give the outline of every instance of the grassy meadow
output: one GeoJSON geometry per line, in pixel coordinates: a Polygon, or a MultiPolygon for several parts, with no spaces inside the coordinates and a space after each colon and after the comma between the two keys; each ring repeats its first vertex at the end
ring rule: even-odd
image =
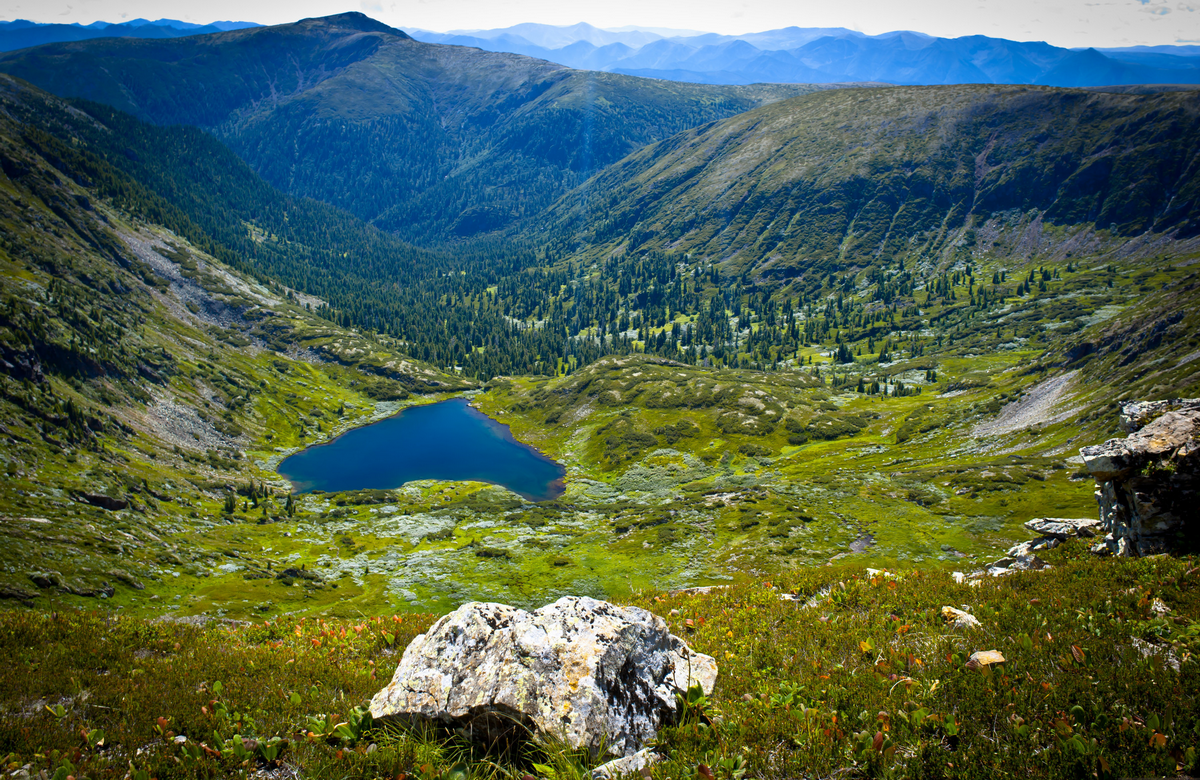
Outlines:
{"type": "MultiPolygon", "coordinates": [[[[938,570],[911,568],[869,573],[858,564],[802,569],[705,593],[636,593],[620,601],[659,613],[693,648],[718,658],[720,673],[712,696],[689,698],[679,722],[661,731],[654,750],[664,758],[646,776],[657,778],[909,777],[913,778],[1173,776],[1196,771],[1200,731],[1200,570],[1195,559],[1100,560],[1077,541],[1048,553],[1055,568],[966,585],[938,570]],[[940,614],[943,606],[965,607],[980,620],[978,629],[953,629],[940,614]],[[1005,661],[979,667],[969,659],[983,649],[999,651],[1005,661]]],[[[374,723],[361,715],[367,701],[389,679],[403,647],[436,618],[430,613],[348,618],[283,617],[199,626],[67,609],[52,613],[17,611],[0,614],[0,651],[10,661],[0,669],[0,748],[7,771],[47,777],[132,778],[239,776],[338,778],[460,778],[583,777],[599,760],[546,743],[471,744],[448,732],[374,723]]]]}

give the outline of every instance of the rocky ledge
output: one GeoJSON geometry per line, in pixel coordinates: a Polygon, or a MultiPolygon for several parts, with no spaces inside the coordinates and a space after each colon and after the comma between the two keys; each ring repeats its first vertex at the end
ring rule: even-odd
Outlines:
{"type": "Polygon", "coordinates": [[[1100,526],[1107,535],[1093,547],[1093,552],[1126,556],[1142,556],[1166,552],[1188,536],[1187,524],[1194,524],[1200,513],[1196,503],[1200,498],[1200,398],[1126,404],[1122,409],[1120,424],[1129,436],[1081,449],[1085,467],[1097,482],[1096,496],[1100,507],[1100,526]]]}
{"type": "Polygon", "coordinates": [[[692,651],[682,639],[670,633],[664,620],[640,608],[622,607],[585,597],[565,597],[532,613],[502,604],[469,602],[436,622],[427,633],[416,637],[405,651],[390,683],[375,695],[370,706],[372,717],[441,723],[458,729],[471,739],[492,741],[516,735],[539,734],[562,740],[572,747],[589,749],[593,755],[633,756],[655,737],[659,726],[676,718],[677,696],[696,683],[709,695],[718,672],[713,658],[692,651]]]}
{"type": "Polygon", "coordinates": [[[1095,536],[1100,524],[1099,520],[1086,518],[1035,518],[1025,523],[1025,528],[1040,535],[1036,538],[1016,545],[1008,550],[1006,556],[988,565],[987,573],[997,576],[1016,571],[1045,569],[1048,565],[1037,555],[1037,551],[1053,549],[1063,542],[1071,538],[1089,538],[1095,536]]]}

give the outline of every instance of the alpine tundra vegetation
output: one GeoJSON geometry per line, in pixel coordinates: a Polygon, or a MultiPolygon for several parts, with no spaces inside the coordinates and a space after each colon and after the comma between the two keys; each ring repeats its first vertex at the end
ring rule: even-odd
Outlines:
{"type": "Polygon", "coordinates": [[[368,707],[413,639],[467,602],[497,602],[522,619],[562,597],[613,602],[719,667],[714,685],[682,691],[648,745],[644,777],[1182,777],[1200,771],[1200,571],[1195,505],[1195,403],[1200,385],[1200,98],[1193,90],[1080,90],[1033,86],[699,85],[578,70],[531,58],[418,41],[358,13],[162,40],[108,38],[53,44],[0,55],[0,645],[0,757],[10,778],[325,777],[589,777],[606,752],[594,739],[471,739],[468,728],[374,720],[368,707]],[[486,482],[424,480],[344,492],[297,492],[276,470],[285,457],[408,408],[460,397],[565,469],[562,496],[538,503],[486,482]],[[1103,471],[1095,453],[1127,453],[1121,471],[1103,471]]]}

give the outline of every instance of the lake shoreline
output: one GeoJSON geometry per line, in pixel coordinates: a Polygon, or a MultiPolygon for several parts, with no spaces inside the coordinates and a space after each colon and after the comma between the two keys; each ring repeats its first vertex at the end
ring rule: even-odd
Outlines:
{"type": "Polygon", "coordinates": [[[327,441],[313,444],[283,458],[274,470],[290,482],[296,495],[319,490],[330,492],[364,489],[396,489],[410,482],[424,479],[483,482],[501,486],[533,502],[559,499],[565,492],[566,468],[532,446],[516,439],[509,425],[491,417],[470,402],[476,391],[425,404],[410,404],[388,416],[348,430],[327,441]]]}

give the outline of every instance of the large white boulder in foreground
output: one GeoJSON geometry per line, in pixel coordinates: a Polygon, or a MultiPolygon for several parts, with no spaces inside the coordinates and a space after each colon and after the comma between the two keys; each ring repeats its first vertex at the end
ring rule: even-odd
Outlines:
{"type": "Polygon", "coordinates": [[[595,755],[632,756],[676,715],[676,694],[698,683],[708,695],[718,674],[714,658],[692,651],[681,638],[670,634],[664,619],[637,607],[622,607],[585,597],[565,597],[532,613],[502,604],[471,602],[442,618],[407,647],[390,683],[373,697],[370,710],[374,718],[437,721],[464,729],[477,739],[491,739],[522,728],[559,738],[574,748],[586,747],[595,755]]]}

